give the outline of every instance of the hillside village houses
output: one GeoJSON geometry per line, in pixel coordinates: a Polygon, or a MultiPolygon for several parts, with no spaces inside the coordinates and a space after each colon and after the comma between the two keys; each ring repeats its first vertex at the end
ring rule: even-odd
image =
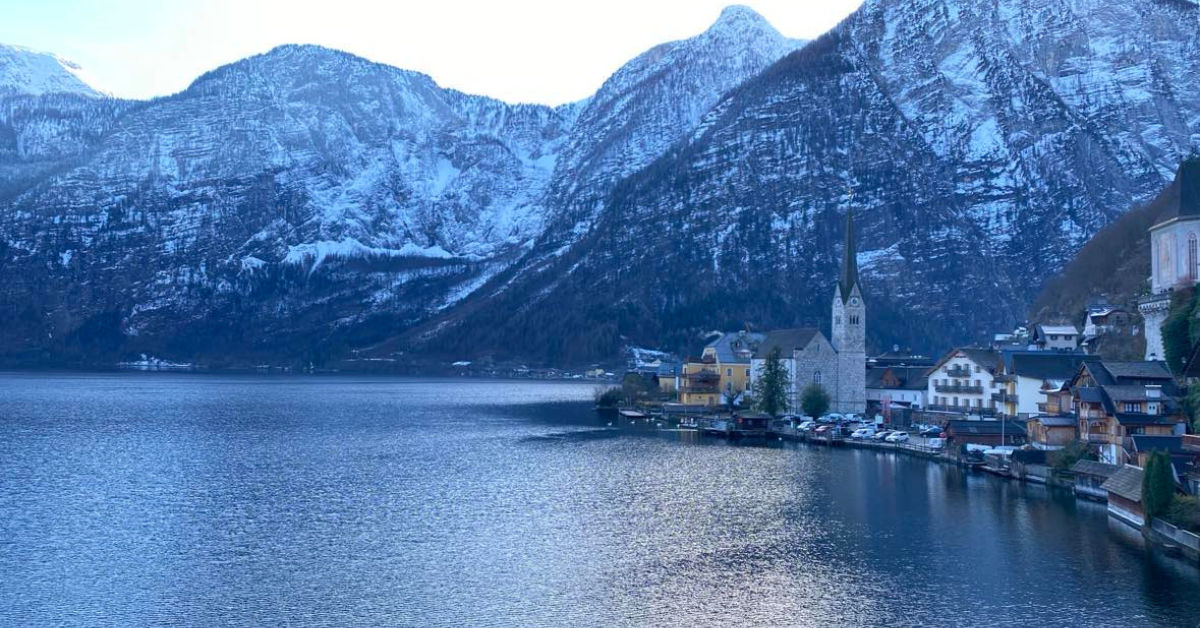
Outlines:
{"type": "Polygon", "coordinates": [[[1177,403],[1180,393],[1173,376],[1162,362],[1120,362],[1084,361],[1070,383],[1077,416],[1079,438],[1098,450],[1102,463],[1125,464],[1132,459],[1133,444],[1132,436],[1140,435],[1183,436],[1185,428],[1177,403]]]}
{"type": "Polygon", "coordinates": [[[1146,343],[1145,360],[1160,360],[1165,358],[1160,327],[1165,321],[1170,308],[1171,292],[1177,288],[1195,285],[1200,279],[1200,160],[1188,160],[1181,167],[1177,179],[1179,184],[1178,199],[1170,204],[1150,230],[1151,256],[1151,294],[1139,300],[1138,307],[1144,319],[1146,343]]]}
{"type": "MultiPolygon", "coordinates": [[[[1087,353],[1088,346],[1116,328],[1128,329],[1129,313],[1102,300],[1088,305],[1084,328],[1068,324],[1037,324],[995,336],[989,348],[958,347],[936,360],[886,353],[868,362],[865,349],[866,309],[859,281],[852,213],[847,214],[844,259],[831,303],[831,331],[828,339],[818,328],[797,328],[758,333],[749,330],[725,333],[710,342],[699,357],[687,359],[677,380],[679,400],[685,406],[737,406],[753,388],[772,352],[778,349],[791,381],[788,399],[791,410],[799,411],[801,391],[812,382],[823,386],[831,397],[831,412],[863,414],[868,411],[889,416],[889,408],[918,413],[920,420],[954,427],[952,438],[965,442],[1021,444],[1044,450],[1058,449],[1078,440],[1088,444],[1105,464],[1135,463],[1145,447],[1175,446],[1185,431],[1180,400],[1182,392],[1170,370],[1161,361],[1130,362],[1110,361],[1087,353]]],[[[1169,301],[1171,288],[1200,279],[1200,246],[1178,246],[1179,239],[1195,243],[1200,236],[1200,192],[1184,192],[1174,214],[1152,227],[1154,265],[1153,290],[1157,299],[1169,301]]],[[[1162,348],[1151,346],[1146,355],[1157,359],[1162,348]]],[[[1147,321],[1147,338],[1159,323],[1147,321]]],[[[1200,378],[1200,358],[1194,372],[1200,378]]]]}

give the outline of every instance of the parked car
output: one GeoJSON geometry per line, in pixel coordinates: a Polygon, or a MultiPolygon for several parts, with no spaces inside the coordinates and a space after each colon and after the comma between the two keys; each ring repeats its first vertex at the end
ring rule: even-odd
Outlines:
{"type": "Polygon", "coordinates": [[[938,438],[942,437],[942,428],[935,426],[927,426],[919,432],[920,436],[927,438],[938,438]]]}
{"type": "Polygon", "coordinates": [[[809,432],[816,428],[816,424],[814,421],[809,420],[801,423],[798,427],[799,430],[805,432],[809,432]]]}
{"type": "Polygon", "coordinates": [[[869,439],[875,435],[875,431],[874,428],[860,428],[851,433],[851,439],[858,440],[862,440],[869,439]]]}
{"type": "Polygon", "coordinates": [[[829,425],[822,425],[815,428],[814,434],[823,436],[830,434],[833,427],[829,425]]]}
{"type": "Polygon", "coordinates": [[[887,442],[895,443],[899,443],[908,442],[909,438],[909,433],[902,431],[894,432],[886,438],[887,442]]]}
{"type": "Polygon", "coordinates": [[[882,441],[888,437],[889,435],[893,433],[891,430],[883,430],[876,433],[872,436],[872,440],[878,441],[882,441]]]}

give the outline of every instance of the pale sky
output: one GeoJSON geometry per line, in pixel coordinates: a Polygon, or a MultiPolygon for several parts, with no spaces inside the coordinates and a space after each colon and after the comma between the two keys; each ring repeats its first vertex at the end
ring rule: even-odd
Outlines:
{"type": "MultiPolygon", "coordinates": [[[[425,1],[325,0],[0,0],[0,41],[55,53],[79,63],[101,88],[118,96],[142,98],[179,92],[199,75],[218,66],[288,43],[311,43],[348,51],[379,62],[430,74],[440,85],[510,101],[558,104],[588,97],[622,64],[653,45],[698,34],[713,23],[729,0],[431,0],[425,1]]],[[[765,17],[786,37],[811,39],[833,27],[860,4],[862,0],[757,0],[746,3],[765,17]]]]}

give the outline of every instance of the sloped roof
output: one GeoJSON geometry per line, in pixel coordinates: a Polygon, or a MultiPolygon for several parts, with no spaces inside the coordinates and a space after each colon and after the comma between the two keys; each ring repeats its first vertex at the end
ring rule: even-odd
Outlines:
{"type": "Polygon", "coordinates": [[[1044,415],[1030,418],[1030,422],[1036,421],[1048,427],[1072,427],[1076,425],[1076,418],[1068,416],[1050,416],[1044,415]]]}
{"type": "Polygon", "coordinates": [[[1176,177],[1166,193],[1171,196],[1171,200],[1160,216],[1154,227],[1176,218],[1193,218],[1200,217],[1200,158],[1193,157],[1183,162],[1177,171],[1176,177]]]}
{"type": "Polygon", "coordinates": [[[1077,474],[1083,474],[1108,478],[1115,474],[1121,467],[1118,465],[1108,464],[1090,460],[1080,460],[1072,467],[1072,471],[1077,474]]]}
{"type": "Polygon", "coordinates": [[[1192,454],[1196,453],[1184,449],[1182,436],[1150,435],[1134,435],[1132,438],[1135,449],[1140,452],[1147,452],[1159,450],[1167,452],[1171,454],[1192,454]]]}
{"type": "MultiPolygon", "coordinates": [[[[1145,401],[1150,398],[1146,393],[1147,390],[1145,386],[1133,385],[1108,385],[1102,387],[1105,394],[1114,401],[1145,401]]],[[[1163,399],[1160,397],[1154,400],[1163,399]]]]}
{"type": "Polygon", "coordinates": [[[1022,377],[1045,380],[1068,380],[1077,372],[1080,363],[1088,359],[1095,360],[1096,358],[1082,354],[1047,352],[1026,352],[1012,354],[1009,359],[1010,363],[1010,373],[1022,377]]]}
{"type": "Polygon", "coordinates": [[[1043,335],[1049,334],[1066,335],[1078,335],[1081,331],[1073,325],[1039,325],[1038,328],[1043,335]]]}
{"type": "Polygon", "coordinates": [[[1129,426],[1150,425],[1173,425],[1179,423],[1179,420],[1167,415],[1154,415],[1127,413],[1116,413],[1114,416],[1120,424],[1129,426]]]}
{"type": "Polygon", "coordinates": [[[987,349],[971,347],[961,347],[950,351],[937,361],[932,368],[928,369],[927,372],[932,372],[941,367],[947,362],[961,353],[961,354],[974,363],[993,372],[1001,365],[1001,353],[992,349],[987,349]]]}
{"type": "Polygon", "coordinates": [[[925,390],[928,386],[927,367],[919,366],[891,366],[883,368],[872,368],[867,371],[866,388],[908,390],[925,390]],[[883,378],[889,371],[900,381],[899,386],[889,387],[884,385],[883,378]]]}
{"type": "Polygon", "coordinates": [[[718,361],[722,363],[749,363],[749,359],[741,359],[737,357],[737,349],[743,344],[753,355],[755,347],[761,345],[766,335],[759,332],[729,332],[724,334],[719,338],[709,343],[706,348],[711,348],[715,351],[718,361]]]}
{"type": "Polygon", "coordinates": [[[1174,378],[1167,368],[1164,363],[1155,361],[1131,362],[1121,362],[1101,361],[1101,367],[1116,379],[1158,379],[1169,380],[1174,378]]]}
{"type": "Polygon", "coordinates": [[[952,431],[956,434],[967,435],[998,435],[1002,434],[1019,435],[1026,433],[1025,427],[1019,423],[1012,421],[990,420],[949,420],[946,425],[947,431],[952,431]]]}
{"type": "Polygon", "coordinates": [[[791,329],[775,330],[767,333],[764,340],[760,343],[753,357],[759,359],[765,359],[773,349],[779,348],[783,358],[790,358],[795,350],[804,349],[811,342],[813,338],[821,333],[817,328],[795,328],[791,329]]]}
{"type": "Polygon", "coordinates": [[[1101,485],[1101,489],[1135,502],[1141,502],[1143,474],[1143,469],[1130,465],[1125,465],[1119,469],[1101,485]]]}

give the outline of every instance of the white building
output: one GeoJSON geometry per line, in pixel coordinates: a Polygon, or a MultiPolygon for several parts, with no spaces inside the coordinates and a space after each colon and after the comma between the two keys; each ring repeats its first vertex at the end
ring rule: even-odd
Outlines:
{"type": "Polygon", "coordinates": [[[926,396],[929,410],[965,414],[994,415],[997,411],[997,402],[992,395],[1001,391],[996,377],[1003,379],[1001,357],[1000,353],[989,349],[960,348],[947,353],[929,372],[926,396]]]}
{"type": "Polygon", "coordinates": [[[1060,388],[1063,382],[1072,379],[1083,361],[1091,358],[1087,354],[1044,351],[1003,353],[1004,376],[999,378],[999,390],[992,395],[997,404],[997,410],[1006,417],[1023,419],[1044,414],[1057,414],[1057,410],[1047,411],[1045,390],[1060,388]]]}
{"type": "Polygon", "coordinates": [[[1034,326],[1033,344],[1040,350],[1047,351],[1075,351],[1078,347],[1082,336],[1080,330],[1073,325],[1039,325],[1034,326]]]}
{"type": "Polygon", "coordinates": [[[928,381],[926,374],[929,366],[889,366],[869,369],[867,376],[867,398],[870,405],[877,405],[881,407],[896,406],[918,409],[926,407],[928,381]]]}
{"type": "Polygon", "coordinates": [[[1151,296],[1139,300],[1139,309],[1145,321],[1146,360],[1164,360],[1161,327],[1169,311],[1171,291],[1178,287],[1188,287],[1200,281],[1200,159],[1192,158],[1181,165],[1174,182],[1167,192],[1168,205],[1157,223],[1150,228],[1151,256],[1151,296]]]}

